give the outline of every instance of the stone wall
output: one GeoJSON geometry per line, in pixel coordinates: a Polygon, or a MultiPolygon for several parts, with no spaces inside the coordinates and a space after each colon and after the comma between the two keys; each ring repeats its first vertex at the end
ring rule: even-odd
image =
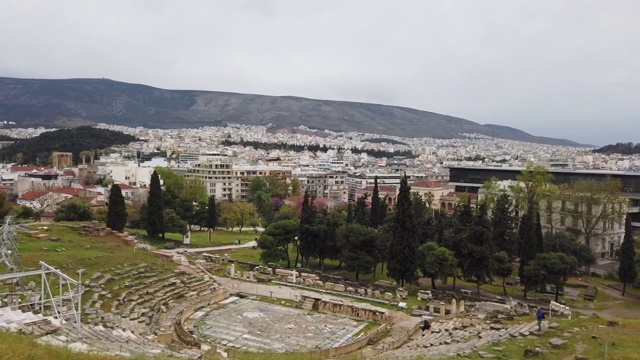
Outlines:
{"type": "Polygon", "coordinates": [[[177,338],[184,344],[191,347],[200,347],[201,344],[197,337],[192,334],[184,328],[185,321],[191,317],[196,312],[205,307],[219,302],[227,298],[229,295],[224,289],[218,289],[209,296],[209,300],[206,302],[194,304],[186,308],[176,317],[176,321],[174,325],[174,328],[177,338]]]}
{"type": "Polygon", "coordinates": [[[352,303],[346,303],[339,300],[319,297],[314,297],[303,295],[301,297],[300,303],[304,303],[306,301],[314,301],[313,309],[317,308],[319,312],[321,312],[341,315],[369,321],[376,321],[385,322],[389,320],[387,311],[382,309],[372,308],[366,304],[352,303]]]}

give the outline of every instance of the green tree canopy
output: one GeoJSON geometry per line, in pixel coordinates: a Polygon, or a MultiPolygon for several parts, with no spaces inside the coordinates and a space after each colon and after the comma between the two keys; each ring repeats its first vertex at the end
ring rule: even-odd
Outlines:
{"type": "Polygon", "coordinates": [[[545,252],[557,252],[566,254],[572,256],[576,259],[578,268],[580,267],[595,263],[596,258],[591,249],[583,243],[579,241],[575,235],[565,232],[558,231],[554,233],[546,233],[544,239],[544,248],[545,252]]]}
{"type": "Polygon", "coordinates": [[[281,260],[287,260],[287,267],[290,268],[291,264],[289,254],[289,245],[295,242],[296,238],[299,234],[299,223],[297,219],[295,220],[284,220],[270,224],[261,235],[258,241],[258,247],[262,249],[261,258],[262,262],[273,262],[281,260]]]}
{"type": "Polygon", "coordinates": [[[351,224],[340,227],[337,231],[337,240],[340,251],[339,259],[345,264],[346,269],[355,272],[355,280],[358,281],[360,273],[370,273],[377,262],[376,256],[377,252],[376,246],[378,242],[377,239],[378,235],[376,231],[370,228],[357,224],[351,224]]]}
{"type": "Polygon", "coordinates": [[[250,224],[250,220],[256,216],[256,210],[254,205],[250,203],[240,202],[232,202],[226,201],[221,204],[222,211],[222,215],[227,225],[232,228],[238,227],[241,234],[242,229],[250,224]]]}
{"type": "Polygon", "coordinates": [[[501,278],[502,278],[502,285],[505,297],[507,296],[506,283],[506,278],[512,275],[513,269],[513,264],[510,255],[505,251],[501,251],[493,254],[491,266],[493,274],[501,278]]]}
{"type": "Polygon", "coordinates": [[[558,302],[559,294],[563,290],[566,282],[570,276],[577,269],[577,262],[574,257],[561,253],[541,253],[525,267],[525,271],[524,282],[530,287],[538,286],[544,288],[548,285],[553,285],[555,288],[555,301],[558,302]]]}
{"type": "Polygon", "coordinates": [[[54,221],[88,221],[93,220],[94,214],[89,204],[81,200],[75,199],[57,208],[54,213],[54,221]]]}
{"type": "Polygon", "coordinates": [[[454,276],[457,265],[457,261],[453,253],[444,247],[438,246],[435,242],[429,241],[419,247],[420,257],[420,268],[422,275],[431,279],[431,284],[433,289],[436,290],[435,280],[439,279],[445,282],[449,277],[454,276]]]}
{"type": "Polygon", "coordinates": [[[178,233],[183,235],[187,233],[187,226],[188,226],[187,222],[181,219],[177,214],[175,210],[171,209],[164,209],[164,219],[163,221],[165,225],[165,231],[172,233],[178,233]]]}

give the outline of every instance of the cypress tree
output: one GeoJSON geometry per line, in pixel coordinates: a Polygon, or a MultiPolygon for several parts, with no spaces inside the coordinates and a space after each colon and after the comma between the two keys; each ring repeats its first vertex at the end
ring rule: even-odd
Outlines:
{"type": "Polygon", "coordinates": [[[317,218],[317,212],[314,203],[314,199],[310,197],[308,189],[304,193],[303,201],[301,205],[300,224],[299,247],[300,254],[302,255],[302,262],[303,264],[306,257],[308,263],[310,257],[317,254],[317,245],[313,243],[318,240],[317,238],[316,224],[317,218]]]}
{"type": "Polygon", "coordinates": [[[214,230],[217,226],[218,222],[218,216],[216,206],[215,195],[212,195],[208,197],[206,216],[205,227],[210,230],[214,230]]]}
{"type": "Polygon", "coordinates": [[[363,226],[368,226],[367,207],[366,200],[369,195],[365,194],[356,200],[356,205],[354,213],[354,222],[363,226]]]}
{"type": "Polygon", "coordinates": [[[469,249],[466,269],[466,275],[470,275],[476,277],[477,287],[477,293],[480,294],[480,285],[486,278],[490,276],[490,271],[491,257],[489,248],[490,236],[490,229],[489,221],[487,217],[487,205],[482,203],[474,217],[472,229],[467,245],[469,249]]]}
{"type": "Polygon", "coordinates": [[[410,191],[408,184],[406,175],[401,179],[395,212],[395,217],[393,225],[393,234],[390,240],[387,271],[389,276],[399,282],[401,287],[407,282],[415,281],[418,266],[418,244],[415,232],[415,222],[413,218],[410,191]]]}
{"type": "MultiPolygon", "coordinates": [[[[469,244],[472,233],[474,217],[469,198],[462,198],[455,208],[454,213],[449,225],[449,229],[444,238],[445,247],[452,251],[458,262],[458,265],[461,269],[463,274],[467,273],[467,268],[470,258],[469,254],[470,250],[469,244]]],[[[453,286],[455,289],[457,274],[457,267],[456,270],[456,276],[453,277],[453,286]]]]}
{"type": "Polygon", "coordinates": [[[527,284],[533,283],[523,278],[526,276],[525,271],[527,264],[535,259],[538,254],[542,253],[543,245],[543,238],[540,221],[539,213],[530,206],[528,210],[522,217],[520,221],[519,233],[520,241],[520,254],[519,275],[524,284],[524,293],[525,299],[528,289],[527,284]]]}
{"type": "Polygon", "coordinates": [[[125,202],[122,192],[118,184],[113,184],[110,190],[108,201],[108,209],[106,219],[106,225],[107,227],[120,232],[125,228],[127,221],[127,214],[125,202]]]}
{"type": "Polygon", "coordinates": [[[349,202],[347,206],[346,224],[350,224],[354,222],[353,206],[351,202],[349,202]]]}
{"type": "Polygon", "coordinates": [[[503,251],[512,259],[518,256],[518,245],[517,236],[515,230],[515,219],[512,212],[510,198],[508,194],[503,193],[497,197],[491,220],[492,235],[491,244],[491,255],[503,251]]]}
{"type": "Polygon", "coordinates": [[[520,259],[518,272],[518,276],[522,279],[524,275],[524,269],[527,264],[527,262],[534,259],[535,255],[531,249],[531,222],[530,220],[531,214],[528,212],[523,214],[520,220],[518,231],[519,241],[519,257],[520,259]]]}
{"type": "Polygon", "coordinates": [[[147,202],[147,224],[146,228],[148,236],[154,238],[161,236],[164,240],[165,233],[164,214],[163,197],[159,177],[155,169],[151,176],[148,199],[147,202]]]}
{"type": "Polygon", "coordinates": [[[371,200],[371,204],[370,215],[369,226],[374,229],[378,229],[382,224],[384,220],[383,215],[383,206],[380,199],[378,183],[378,178],[379,177],[375,176],[374,181],[374,185],[373,192],[371,200]]]}
{"type": "Polygon", "coordinates": [[[626,290],[626,283],[633,283],[637,276],[637,272],[635,262],[635,241],[632,235],[630,215],[627,213],[625,221],[625,235],[620,250],[620,262],[618,270],[618,275],[623,284],[622,294],[624,297],[626,290]]]}
{"type": "Polygon", "coordinates": [[[535,211],[534,216],[534,229],[535,229],[534,233],[535,245],[535,255],[539,254],[544,252],[544,238],[541,223],[540,213],[539,211],[535,211]]]}

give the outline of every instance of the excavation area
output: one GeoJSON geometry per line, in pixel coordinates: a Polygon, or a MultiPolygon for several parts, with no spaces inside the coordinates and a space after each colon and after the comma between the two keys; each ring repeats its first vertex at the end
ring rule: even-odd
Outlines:
{"type": "Polygon", "coordinates": [[[351,319],[346,317],[317,313],[310,313],[304,310],[244,298],[233,300],[220,309],[211,311],[200,318],[197,328],[201,337],[206,340],[225,347],[256,352],[295,352],[333,348],[353,341],[357,335],[368,323],[351,319]]]}

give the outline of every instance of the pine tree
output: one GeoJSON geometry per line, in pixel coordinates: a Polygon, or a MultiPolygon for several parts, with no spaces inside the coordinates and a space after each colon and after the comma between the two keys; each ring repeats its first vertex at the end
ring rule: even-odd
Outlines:
{"type": "Polygon", "coordinates": [[[374,181],[374,186],[371,201],[370,217],[369,222],[369,226],[374,229],[378,229],[382,224],[384,220],[383,215],[383,205],[380,198],[378,183],[378,178],[379,177],[375,176],[374,181]]]}
{"type": "Polygon", "coordinates": [[[410,191],[406,175],[401,179],[395,212],[395,217],[393,227],[393,237],[390,241],[387,271],[389,276],[399,282],[401,287],[407,282],[415,281],[416,276],[416,272],[418,268],[418,243],[415,233],[415,222],[413,218],[410,191]]]}
{"type": "Polygon", "coordinates": [[[122,192],[118,184],[113,184],[110,190],[109,197],[108,209],[106,219],[106,225],[107,227],[120,232],[124,230],[127,222],[127,214],[125,202],[122,192]]]}
{"type": "Polygon", "coordinates": [[[147,202],[147,234],[153,238],[160,236],[164,239],[165,234],[164,213],[162,190],[157,172],[154,170],[151,176],[149,190],[149,194],[147,202]]]}
{"type": "Polygon", "coordinates": [[[211,195],[208,199],[207,205],[206,216],[205,227],[210,230],[215,230],[218,224],[218,217],[215,198],[215,195],[211,195]]]}
{"type": "Polygon", "coordinates": [[[626,291],[626,283],[633,283],[637,276],[637,272],[635,262],[635,241],[632,234],[630,217],[627,213],[625,221],[625,235],[620,250],[620,263],[618,273],[619,278],[623,283],[622,295],[624,296],[626,291]]]}

